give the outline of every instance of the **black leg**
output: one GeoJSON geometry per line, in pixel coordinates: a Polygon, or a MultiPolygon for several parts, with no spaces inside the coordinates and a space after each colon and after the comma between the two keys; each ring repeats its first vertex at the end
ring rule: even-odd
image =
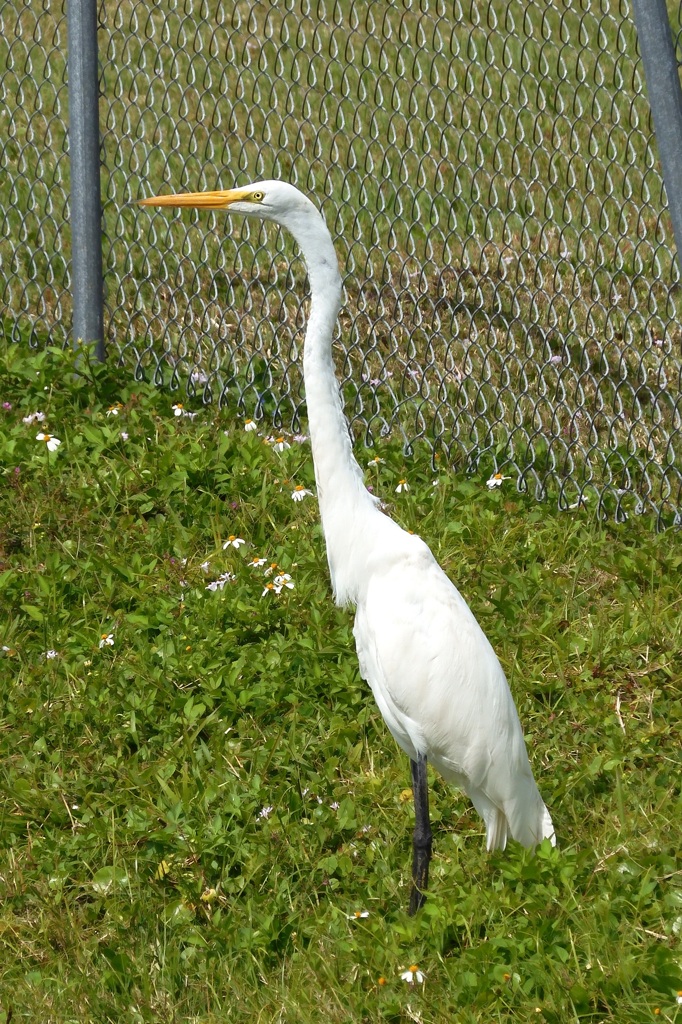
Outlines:
{"type": "Polygon", "coordinates": [[[413,864],[412,873],[413,883],[410,900],[409,914],[412,915],[423,906],[426,899],[426,891],[428,887],[428,876],[432,845],[432,834],[429,817],[428,795],[427,758],[419,752],[417,762],[410,760],[411,767],[415,816],[415,824],[413,838],[413,864]]]}

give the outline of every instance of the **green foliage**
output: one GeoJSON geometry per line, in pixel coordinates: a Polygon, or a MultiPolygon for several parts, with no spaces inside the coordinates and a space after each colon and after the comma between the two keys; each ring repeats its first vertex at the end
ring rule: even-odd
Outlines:
{"type": "Polygon", "coordinates": [[[358,454],[372,485],[404,527],[420,531],[469,601],[503,660],[523,720],[536,775],[557,827],[560,846],[485,855],[482,826],[464,796],[432,778],[435,849],[430,900],[416,920],[407,918],[411,817],[406,760],[394,745],[357,671],[349,614],[332,606],[315,500],[292,501],[294,485],[315,488],[309,447],[293,439],[284,451],[212,408],[179,409],[173,393],[132,381],[124,371],[91,363],[87,355],[3,344],[0,371],[0,700],[2,705],[0,823],[0,1021],[275,1021],[615,1021],[680,1020],[682,899],[680,884],[680,551],[674,534],[656,535],[643,519],[605,527],[584,507],[561,514],[516,492],[512,479],[488,490],[485,475],[468,480],[418,448],[409,460],[395,439],[358,454]],[[267,591],[277,572],[290,573],[295,588],[267,591]],[[424,986],[400,980],[410,964],[425,972],[424,986]],[[55,434],[62,444],[52,453],[36,433],[55,434]]]}

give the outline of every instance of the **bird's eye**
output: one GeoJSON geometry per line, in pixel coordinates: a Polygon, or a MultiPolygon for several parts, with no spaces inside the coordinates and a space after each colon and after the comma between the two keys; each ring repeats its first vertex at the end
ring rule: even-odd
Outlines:
{"type": "Polygon", "coordinates": [[[257,202],[261,202],[264,198],[264,191],[253,191],[250,196],[251,200],[257,202]]]}

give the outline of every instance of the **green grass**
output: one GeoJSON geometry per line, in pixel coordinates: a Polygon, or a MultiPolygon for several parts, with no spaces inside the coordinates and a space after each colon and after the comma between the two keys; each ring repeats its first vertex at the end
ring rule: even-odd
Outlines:
{"type": "Polygon", "coordinates": [[[407,918],[412,811],[407,763],[388,733],[357,670],[349,614],[332,607],[315,498],[293,503],[292,486],[314,487],[309,445],[295,440],[280,454],[230,409],[195,407],[196,418],[173,415],[177,395],[51,348],[38,353],[3,343],[0,352],[0,701],[0,888],[0,1020],[66,1022],[374,1022],[613,1021],[682,1020],[675,996],[682,987],[682,898],[680,853],[680,551],[674,533],[656,535],[646,517],[603,526],[589,506],[562,514],[517,492],[512,479],[493,491],[485,487],[489,466],[468,479],[420,447],[407,463],[396,438],[358,456],[385,459],[367,475],[403,525],[420,532],[469,601],[502,659],[523,721],[534,770],[557,827],[559,848],[485,855],[482,824],[463,796],[432,777],[435,853],[429,902],[416,919],[407,918]],[[277,563],[294,579],[295,589],[262,596],[267,576],[247,564],[255,555],[277,563]],[[424,986],[407,986],[399,973],[413,963],[426,973],[424,986]],[[54,432],[63,444],[49,455],[37,431],[54,432]],[[226,571],[235,575],[221,591],[206,586],[226,571]],[[222,545],[232,533],[247,541],[238,549],[222,545]],[[46,414],[43,423],[22,423],[36,410],[46,414]],[[409,493],[394,493],[402,476],[410,482],[409,493]]]}

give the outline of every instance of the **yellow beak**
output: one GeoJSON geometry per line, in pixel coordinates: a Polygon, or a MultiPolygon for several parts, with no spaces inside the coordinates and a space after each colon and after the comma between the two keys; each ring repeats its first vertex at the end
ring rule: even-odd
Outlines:
{"type": "Polygon", "coordinates": [[[156,196],[137,201],[139,205],[164,207],[214,209],[224,209],[248,196],[251,190],[246,189],[228,189],[230,190],[210,191],[191,193],[185,193],[156,196]]]}

